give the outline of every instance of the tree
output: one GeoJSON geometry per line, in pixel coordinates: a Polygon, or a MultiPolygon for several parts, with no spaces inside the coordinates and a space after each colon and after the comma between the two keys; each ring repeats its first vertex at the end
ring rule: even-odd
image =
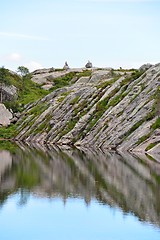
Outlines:
{"type": "Polygon", "coordinates": [[[29,73],[29,72],[28,68],[27,68],[23,66],[19,66],[17,70],[18,73],[20,73],[21,77],[24,77],[28,75],[29,73]]]}
{"type": "Polygon", "coordinates": [[[0,69],[0,101],[2,104],[3,98],[3,87],[4,85],[8,85],[9,83],[8,78],[7,80],[8,74],[8,70],[4,68],[4,67],[3,65],[0,69]]]}
{"type": "Polygon", "coordinates": [[[17,71],[20,75],[22,79],[22,90],[26,89],[25,88],[25,82],[29,77],[30,79],[30,73],[28,69],[29,68],[27,68],[23,66],[19,66],[17,70],[17,71]]]}

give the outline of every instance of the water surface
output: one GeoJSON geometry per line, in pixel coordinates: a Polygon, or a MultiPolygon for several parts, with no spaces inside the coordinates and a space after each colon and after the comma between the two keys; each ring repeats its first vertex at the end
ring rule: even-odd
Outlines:
{"type": "Polygon", "coordinates": [[[144,156],[140,158],[134,157],[127,153],[120,155],[113,153],[94,152],[89,150],[86,152],[82,152],[75,149],[64,150],[54,147],[47,148],[42,146],[27,147],[23,145],[15,147],[10,147],[10,151],[3,147],[0,151],[0,239],[5,240],[15,239],[32,240],[49,240],[53,239],[64,240],[107,240],[160,240],[160,164],[150,157],[144,156]]]}

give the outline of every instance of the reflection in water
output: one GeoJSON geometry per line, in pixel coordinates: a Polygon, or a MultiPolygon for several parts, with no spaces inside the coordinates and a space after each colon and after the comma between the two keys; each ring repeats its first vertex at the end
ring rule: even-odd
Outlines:
{"type": "Polygon", "coordinates": [[[19,202],[20,206],[26,203],[30,193],[40,197],[49,197],[47,198],[61,197],[65,203],[69,197],[79,198],[83,198],[88,206],[92,199],[96,199],[101,204],[120,207],[124,213],[131,212],[141,220],[150,222],[156,225],[160,226],[160,164],[156,163],[145,156],[141,159],[134,157],[127,153],[120,155],[113,153],[107,153],[87,151],[83,153],[75,149],[61,151],[59,148],[53,147],[49,149],[40,147],[31,147],[21,146],[10,152],[5,150],[0,150],[0,205],[2,206],[10,195],[19,191],[21,197],[19,202]]]}

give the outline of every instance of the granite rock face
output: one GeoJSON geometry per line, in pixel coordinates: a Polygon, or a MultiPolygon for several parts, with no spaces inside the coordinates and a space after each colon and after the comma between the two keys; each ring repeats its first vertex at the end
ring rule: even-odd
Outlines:
{"type": "MultiPolygon", "coordinates": [[[[159,91],[160,81],[160,64],[156,64],[147,70],[126,71],[109,69],[92,69],[90,76],[75,78],[70,86],[56,90],[37,102],[29,106],[22,114],[18,122],[18,134],[16,138],[19,140],[30,142],[51,143],[63,145],[74,145],[81,148],[99,148],[106,152],[109,149],[116,149],[119,151],[146,151],[147,147],[154,142],[156,146],[160,141],[160,136],[156,134],[156,142],[154,141],[156,132],[160,126],[156,123],[159,119],[156,113],[157,91],[159,91]],[[143,145],[145,140],[147,144],[143,145]]],[[[67,74],[62,71],[55,74],[67,74]]],[[[44,74],[40,74],[39,78],[44,78],[44,74]]],[[[85,70],[81,69],[82,74],[85,70]]]]}
{"type": "Polygon", "coordinates": [[[17,89],[16,87],[12,85],[8,86],[7,85],[3,85],[2,88],[2,98],[3,102],[6,101],[12,101],[17,99],[18,95],[17,89]]]}
{"type": "Polygon", "coordinates": [[[13,117],[12,113],[6,108],[4,104],[0,104],[0,126],[6,126],[10,125],[11,121],[11,120],[13,117]]]}
{"type": "Polygon", "coordinates": [[[48,69],[44,69],[36,70],[33,72],[32,73],[32,81],[40,85],[42,85],[42,88],[47,89],[47,90],[53,87],[54,85],[54,81],[55,79],[64,77],[67,73],[68,74],[72,72],[79,72],[79,73],[83,72],[83,69],[81,68],[70,69],[68,65],[67,67],[66,64],[63,69],[57,69],[59,70],[52,68],[48,69]]]}

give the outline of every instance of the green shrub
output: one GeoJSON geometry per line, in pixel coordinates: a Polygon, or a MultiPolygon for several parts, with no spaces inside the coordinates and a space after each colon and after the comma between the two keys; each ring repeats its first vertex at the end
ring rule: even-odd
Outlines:
{"type": "Polygon", "coordinates": [[[12,110],[14,113],[20,111],[21,110],[19,105],[18,101],[14,100],[16,101],[5,101],[4,104],[5,105],[7,109],[12,109],[12,110]]]}
{"type": "Polygon", "coordinates": [[[6,127],[0,127],[0,138],[3,139],[11,139],[15,137],[16,133],[16,125],[12,124],[10,126],[6,127]]]}

